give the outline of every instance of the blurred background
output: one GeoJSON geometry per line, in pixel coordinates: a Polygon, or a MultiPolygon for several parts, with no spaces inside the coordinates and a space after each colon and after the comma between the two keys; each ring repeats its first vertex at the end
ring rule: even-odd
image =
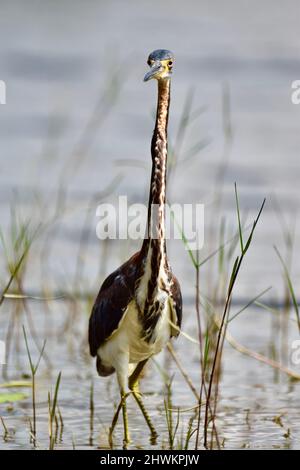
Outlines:
{"type": "MultiPolygon", "coordinates": [[[[0,339],[6,341],[7,365],[1,366],[4,381],[25,375],[28,364],[21,326],[25,325],[35,355],[47,338],[46,359],[40,363],[39,446],[47,446],[47,392],[58,371],[62,371],[60,406],[65,420],[65,435],[57,445],[83,447],[101,444],[112,414],[106,405],[117,395],[114,380],[98,380],[87,354],[86,327],[92,302],[104,278],[140,246],[134,241],[99,241],[96,236],[96,208],[100,202],[116,202],[119,195],[127,195],[131,203],[147,201],[151,167],[150,146],[156,103],[155,83],[143,83],[148,53],[157,48],[171,49],[175,55],[169,130],[170,148],[170,171],[168,198],[171,203],[205,203],[205,245],[198,255],[200,261],[215,253],[200,269],[200,288],[203,295],[221,314],[224,289],[232,266],[232,254],[236,246],[226,245],[224,265],[220,268],[220,246],[236,235],[237,219],[234,183],[237,183],[242,222],[246,232],[256,216],[265,197],[266,204],[235,288],[232,303],[233,314],[250,305],[228,327],[235,340],[250,350],[248,355],[226,343],[220,393],[220,432],[225,447],[299,447],[299,385],[291,380],[299,378],[300,366],[291,362],[292,341],[299,337],[296,318],[300,275],[299,251],[300,233],[298,224],[300,167],[299,162],[300,135],[299,126],[300,107],[291,103],[292,81],[300,79],[298,5],[297,0],[233,1],[77,1],[1,1],[0,22],[0,79],[7,83],[7,105],[0,105],[0,149],[1,291],[7,284],[12,270],[28,244],[30,248],[19,274],[5,294],[36,297],[25,299],[5,298],[0,310],[0,339]],[[95,380],[95,407],[94,442],[90,442],[89,392],[92,375],[95,380]],[[252,351],[288,368],[288,373],[254,358],[252,351]],[[259,305],[252,300],[266,290],[259,305]],[[38,227],[38,231],[31,245],[30,239],[38,227]],[[288,271],[293,289],[287,280],[288,271]]],[[[173,270],[181,283],[184,302],[184,330],[195,337],[195,269],[181,240],[170,242],[168,249],[173,270]]],[[[23,400],[0,402],[1,414],[12,430],[6,445],[25,448],[30,445],[24,417],[31,413],[26,387],[23,400]]],[[[157,368],[153,365],[144,380],[146,391],[156,394],[150,405],[157,416],[162,437],[166,431],[162,417],[164,385],[157,368]]],[[[199,384],[198,347],[181,337],[176,344],[177,352],[194,383],[199,384]]],[[[190,393],[170,358],[163,356],[159,362],[173,376],[174,403],[193,403],[190,393]]],[[[138,431],[141,421],[134,416],[134,429],[138,431]]],[[[146,445],[147,436],[142,436],[140,445],[146,445]]],[[[183,428],[189,417],[183,415],[183,428]]]]}

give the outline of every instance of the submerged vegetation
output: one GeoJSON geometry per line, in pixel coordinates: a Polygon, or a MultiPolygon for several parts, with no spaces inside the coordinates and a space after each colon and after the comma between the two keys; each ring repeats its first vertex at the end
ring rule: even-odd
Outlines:
{"type": "MultiPolygon", "coordinates": [[[[0,333],[6,344],[6,363],[1,366],[2,380],[0,387],[0,417],[4,449],[15,443],[16,446],[54,449],[58,446],[73,448],[88,446],[108,449],[108,428],[113,407],[117,401],[114,390],[114,380],[101,380],[101,394],[93,371],[87,349],[87,323],[97,284],[108,272],[110,263],[117,264],[113,244],[108,241],[99,242],[99,256],[100,272],[95,273],[93,282],[88,281],[86,276],[94,213],[97,204],[116,193],[128,165],[140,165],[134,160],[122,162],[124,168],[101,192],[91,195],[85,207],[73,208],[68,199],[68,186],[80,167],[96,132],[100,129],[120,93],[120,85],[116,77],[108,83],[82,135],[66,162],[58,185],[54,207],[47,208],[47,196],[35,193],[31,202],[36,216],[21,220],[21,200],[16,199],[11,211],[10,227],[1,229],[0,333]],[[75,251],[55,253],[52,242],[58,237],[62,221],[75,211],[84,213],[75,251]],[[65,255],[72,264],[73,278],[62,272],[60,278],[49,286],[47,273],[58,256],[64,264],[65,255]],[[30,284],[32,268],[40,276],[39,292],[35,292],[30,284]],[[81,432],[72,427],[72,414],[80,416],[81,432]],[[75,374],[83,385],[79,391],[71,380],[75,374]]],[[[293,252],[293,234],[281,213],[278,204],[275,208],[284,237],[284,248],[275,247],[274,255],[281,267],[285,297],[273,301],[271,296],[266,302],[263,297],[272,291],[267,279],[263,292],[248,291],[244,305],[234,301],[235,291],[241,276],[247,277],[247,264],[257,231],[264,223],[265,200],[257,202],[257,212],[253,220],[245,215],[239,195],[238,184],[232,185],[232,199],[235,209],[235,221],[226,220],[222,210],[224,191],[224,176],[228,167],[234,134],[231,122],[229,88],[224,85],[222,114],[223,118],[224,147],[213,190],[212,203],[207,210],[209,220],[205,252],[192,251],[181,226],[183,265],[189,265],[189,284],[193,286],[194,298],[184,304],[183,331],[178,341],[168,345],[162,361],[153,360],[151,375],[161,379],[149,382],[145,396],[155,409],[160,432],[157,446],[166,449],[210,449],[232,447],[230,432],[226,431],[226,408],[220,405],[228,345],[234,349],[237,357],[246,355],[252,370],[260,363],[274,372],[274,383],[278,385],[280,376],[288,387],[299,386],[300,372],[289,365],[289,331],[300,331],[299,309],[291,271],[293,252]],[[265,332],[263,350],[252,350],[240,343],[232,331],[236,321],[243,321],[247,329],[246,312],[255,310],[271,319],[270,331],[265,332]],[[178,388],[186,390],[187,400],[179,404],[176,398],[178,388]],[[191,354],[189,369],[185,355],[191,354]]],[[[193,109],[193,91],[189,91],[170,153],[169,172],[171,193],[177,170],[183,164],[195,165],[210,139],[202,138],[189,149],[185,144],[185,136],[201,117],[204,108],[193,109]]],[[[289,415],[275,409],[269,421],[280,430],[282,437],[281,447],[289,447],[294,431],[288,424],[289,415]]],[[[125,259],[133,247],[127,242],[122,245],[119,258],[125,259]]],[[[245,409],[244,426],[249,427],[255,410],[245,409]]],[[[132,448],[141,445],[134,432],[132,448]]],[[[247,448],[251,445],[246,439],[239,447],[247,448]]],[[[147,431],[143,428],[138,433],[144,435],[147,431]]]]}

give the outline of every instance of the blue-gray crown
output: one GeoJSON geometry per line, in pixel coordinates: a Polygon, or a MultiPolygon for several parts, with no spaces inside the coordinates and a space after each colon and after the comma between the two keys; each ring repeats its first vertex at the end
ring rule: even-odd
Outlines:
{"type": "Polygon", "coordinates": [[[159,61],[171,59],[173,60],[174,59],[174,55],[171,51],[163,49],[159,49],[154,51],[149,55],[148,60],[149,61],[159,61]]]}

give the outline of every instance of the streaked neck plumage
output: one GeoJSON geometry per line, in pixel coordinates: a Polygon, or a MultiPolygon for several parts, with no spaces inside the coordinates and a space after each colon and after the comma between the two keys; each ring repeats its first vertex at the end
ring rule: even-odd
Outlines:
{"type": "Polygon", "coordinates": [[[157,297],[159,290],[167,290],[168,276],[168,264],[166,252],[165,229],[165,211],[166,189],[167,157],[167,133],[168,117],[170,98],[170,79],[158,80],[158,102],[157,107],[156,122],[151,144],[152,162],[152,169],[149,200],[148,211],[148,235],[145,239],[142,247],[141,254],[143,261],[143,271],[140,279],[138,293],[138,303],[143,312],[144,331],[147,331],[148,338],[151,338],[151,333],[160,315],[160,307],[155,300],[157,297]]]}
{"type": "Polygon", "coordinates": [[[165,231],[165,211],[166,189],[167,159],[167,132],[170,97],[170,79],[158,80],[158,101],[157,106],[156,121],[151,144],[152,164],[152,168],[150,190],[148,209],[148,239],[144,240],[143,250],[147,251],[156,246],[162,253],[162,257],[166,254],[165,231]]]}
{"type": "Polygon", "coordinates": [[[152,166],[148,212],[148,232],[143,244],[141,252],[142,262],[142,270],[137,292],[137,300],[141,315],[145,341],[153,341],[153,332],[155,327],[164,307],[164,301],[158,292],[168,291],[169,267],[166,252],[165,227],[166,174],[167,172],[167,130],[170,99],[170,79],[158,80],[158,102],[157,107],[156,122],[151,144],[152,166]]]}

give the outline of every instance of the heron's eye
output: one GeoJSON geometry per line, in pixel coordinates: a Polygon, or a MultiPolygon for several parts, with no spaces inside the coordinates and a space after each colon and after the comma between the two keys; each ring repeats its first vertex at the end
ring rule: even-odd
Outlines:
{"type": "Polygon", "coordinates": [[[148,59],[147,63],[150,67],[152,62],[150,59],[148,59]]]}
{"type": "Polygon", "coordinates": [[[171,59],[168,63],[168,65],[170,68],[173,64],[173,62],[171,59]]]}

